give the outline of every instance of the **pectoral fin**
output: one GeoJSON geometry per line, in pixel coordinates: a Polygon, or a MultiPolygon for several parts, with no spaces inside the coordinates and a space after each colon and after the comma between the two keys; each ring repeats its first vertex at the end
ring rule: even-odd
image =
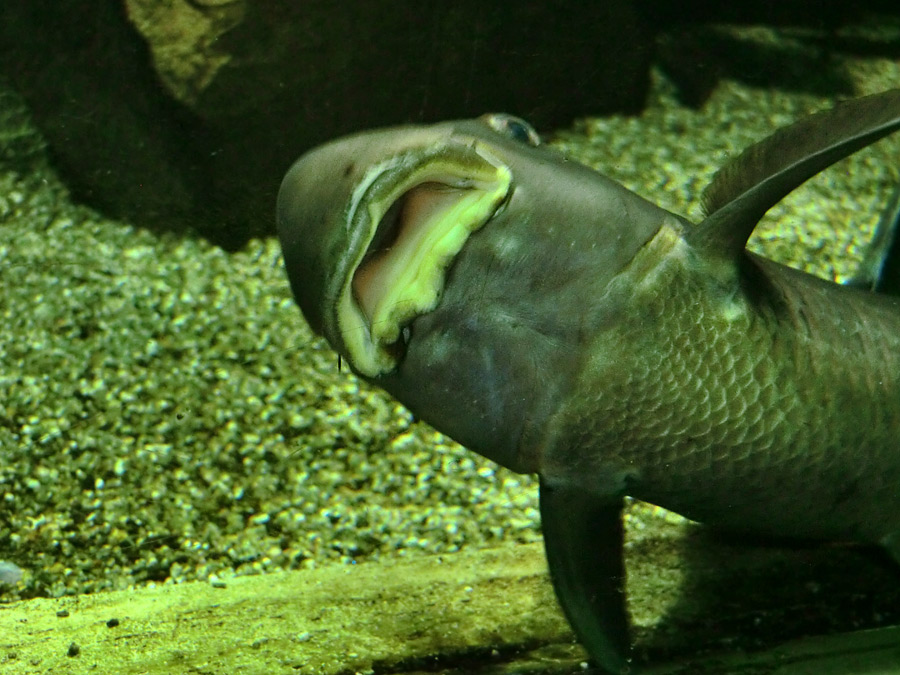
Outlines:
{"type": "Polygon", "coordinates": [[[900,186],[891,194],[879,220],[872,238],[865,247],[863,258],[854,275],[843,283],[847,286],[894,295],[900,294],[900,259],[900,242],[897,237],[897,231],[900,226],[900,186]]]}
{"type": "Polygon", "coordinates": [[[559,602],[582,644],[600,667],[611,673],[622,674],[630,671],[628,658],[629,640],[624,589],[622,498],[602,499],[573,490],[549,486],[542,481],[540,492],[542,527],[550,573],[559,602]]]}
{"type": "Polygon", "coordinates": [[[863,262],[864,270],[866,265],[873,270],[871,275],[874,280],[874,289],[879,292],[892,295],[900,295],[900,238],[896,235],[900,226],[900,186],[893,192],[878,224],[872,246],[872,253],[866,256],[863,262]]]}

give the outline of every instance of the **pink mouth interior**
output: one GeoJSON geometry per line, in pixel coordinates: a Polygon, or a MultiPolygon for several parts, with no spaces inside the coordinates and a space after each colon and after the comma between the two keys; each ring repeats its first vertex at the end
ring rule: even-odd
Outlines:
{"type": "Polygon", "coordinates": [[[370,321],[378,302],[396,279],[398,266],[411,259],[413,251],[426,235],[428,227],[459,198],[460,190],[439,182],[430,181],[415,186],[402,195],[390,208],[380,222],[366,255],[354,274],[353,289],[357,303],[370,321]]]}

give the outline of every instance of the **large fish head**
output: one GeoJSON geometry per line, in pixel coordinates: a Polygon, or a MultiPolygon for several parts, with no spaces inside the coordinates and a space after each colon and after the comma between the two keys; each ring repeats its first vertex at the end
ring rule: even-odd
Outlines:
{"type": "Polygon", "coordinates": [[[538,471],[544,426],[567,392],[592,332],[615,321],[616,304],[608,290],[611,282],[670,215],[598,173],[538,144],[537,135],[524,123],[508,116],[491,115],[475,120],[393,128],[354,135],[320,146],[301,157],[285,176],[278,197],[278,229],[293,294],[312,329],[323,335],[357,374],[389,391],[421,418],[468,447],[516,471],[538,471]]]}

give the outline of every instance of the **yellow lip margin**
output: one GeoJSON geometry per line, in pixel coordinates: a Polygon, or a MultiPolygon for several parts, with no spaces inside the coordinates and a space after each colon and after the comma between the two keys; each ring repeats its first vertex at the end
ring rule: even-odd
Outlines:
{"type": "Polygon", "coordinates": [[[348,361],[362,376],[375,377],[391,372],[397,367],[400,357],[396,345],[404,326],[418,316],[435,308],[440,298],[446,270],[472,233],[484,225],[508,198],[512,182],[511,170],[477,143],[465,144],[452,142],[439,146],[412,150],[390,158],[371,167],[353,193],[347,209],[346,227],[354,234],[354,262],[349,266],[337,299],[336,316],[339,335],[345,348],[348,361]],[[391,282],[366,315],[353,291],[353,281],[383,218],[393,204],[410,190],[427,183],[437,183],[459,193],[459,199],[415,226],[419,231],[413,242],[402,247],[390,262],[388,278],[391,282]]]}

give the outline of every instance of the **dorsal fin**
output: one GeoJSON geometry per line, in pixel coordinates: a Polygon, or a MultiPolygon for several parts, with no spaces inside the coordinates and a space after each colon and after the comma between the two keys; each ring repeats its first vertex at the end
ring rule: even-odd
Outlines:
{"type": "Polygon", "coordinates": [[[831,109],[814,114],[779,130],[761,141],[747,148],[743,153],[720,169],[704,192],[702,199],[707,218],[687,234],[692,246],[714,255],[736,258],[743,250],[755,226],[768,210],[805,181],[834,163],[900,128],[900,88],[844,102],[831,109]]]}

